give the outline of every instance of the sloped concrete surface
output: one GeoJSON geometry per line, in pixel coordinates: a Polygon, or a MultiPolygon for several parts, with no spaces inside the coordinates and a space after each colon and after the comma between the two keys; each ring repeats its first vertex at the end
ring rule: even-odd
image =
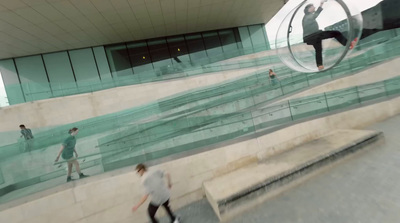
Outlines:
{"type": "MultiPolygon", "coordinates": [[[[355,154],[345,159],[339,161],[334,165],[305,182],[259,205],[229,221],[233,223],[281,223],[285,222],[296,223],[322,223],[353,222],[374,223],[378,222],[395,223],[400,222],[400,193],[398,189],[400,171],[398,167],[400,160],[400,140],[398,127],[400,123],[400,115],[373,125],[367,129],[384,132],[385,138],[384,142],[355,154]]],[[[220,222],[205,198],[204,199],[198,202],[193,203],[177,211],[182,218],[183,222],[200,223],[215,223],[220,222]]],[[[169,219],[162,219],[160,223],[166,223],[169,219]]]]}
{"type": "Polygon", "coordinates": [[[343,151],[350,149],[356,145],[379,135],[381,132],[360,130],[337,130],[323,137],[271,158],[264,163],[254,166],[240,169],[228,174],[204,183],[204,189],[208,199],[214,210],[223,221],[235,214],[237,208],[246,210],[247,206],[251,207],[255,200],[261,200],[260,196],[271,191],[271,185],[278,183],[279,185],[287,183],[282,181],[284,178],[291,177],[289,178],[299,177],[305,169],[320,162],[325,162],[332,156],[337,156],[343,151]]]}

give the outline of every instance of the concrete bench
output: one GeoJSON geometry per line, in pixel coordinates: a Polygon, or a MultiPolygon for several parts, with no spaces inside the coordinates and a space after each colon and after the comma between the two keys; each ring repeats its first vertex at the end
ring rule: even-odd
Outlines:
{"type": "Polygon", "coordinates": [[[369,144],[378,140],[382,134],[382,132],[358,130],[336,130],[325,136],[316,140],[275,156],[255,166],[245,167],[225,175],[216,178],[203,184],[206,196],[213,209],[221,221],[225,221],[232,218],[239,213],[264,201],[269,197],[280,192],[294,180],[321,167],[362,148],[369,144]]]}

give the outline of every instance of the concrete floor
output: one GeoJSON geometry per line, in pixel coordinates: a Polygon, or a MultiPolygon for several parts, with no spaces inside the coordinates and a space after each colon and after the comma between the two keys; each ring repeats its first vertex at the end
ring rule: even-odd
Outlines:
{"type": "MultiPolygon", "coordinates": [[[[368,129],[384,131],[385,141],[376,148],[363,150],[349,158],[343,160],[307,181],[243,214],[229,222],[236,223],[325,223],[350,222],[375,223],[379,222],[390,223],[400,222],[400,167],[400,136],[399,131],[400,115],[369,127],[368,129]]],[[[182,222],[193,223],[215,223],[219,222],[216,216],[206,200],[202,200],[176,211],[182,218],[182,222]]],[[[169,222],[169,219],[164,218],[159,222],[164,223],[169,222]]]]}

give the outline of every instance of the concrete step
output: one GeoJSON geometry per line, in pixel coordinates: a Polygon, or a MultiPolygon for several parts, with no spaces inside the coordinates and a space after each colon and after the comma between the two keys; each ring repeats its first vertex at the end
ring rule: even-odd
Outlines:
{"type": "Polygon", "coordinates": [[[252,207],[262,202],[274,193],[279,193],[284,188],[288,186],[290,182],[325,165],[330,163],[364,147],[369,144],[377,141],[382,136],[382,132],[359,130],[336,130],[323,137],[273,157],[260,164],[253,166],[245,167],[225,175],[216,178],[203,184],[206,196],[213,209],[221,221],[226,221],[243,211],[252,207]]]}

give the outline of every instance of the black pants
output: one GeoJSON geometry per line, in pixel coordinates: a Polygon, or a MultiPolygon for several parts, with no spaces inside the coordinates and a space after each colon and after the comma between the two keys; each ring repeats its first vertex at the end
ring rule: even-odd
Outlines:
{"type": "MultiPolygon", "coordinates": [[[[160,206],[153,205],[151,202],[148,207],[148,213],[150,218],[152,222],[153,223],[158,223],[157,218],[156,220],[155,215],[159,207],[160,206]]],[[[166,202],[161,205],[166,209],[166,210],[172,222],[175,221],[175,217],[176,218],[170,209],[169,204],[169,200],[166,201],[166,202]]]]}
{"type": "Polygon", "coordinates": [[[327,39],[334,38],[340,43],[344,46],[347,44],[347,40],[340,31],[322,31],[315,34],[309,36],[304,39],[304,42],[314,47],[316,54],[316,62],[317,66],[321,66],[323,65],[322,48],[322,40],[327,39]]]}

